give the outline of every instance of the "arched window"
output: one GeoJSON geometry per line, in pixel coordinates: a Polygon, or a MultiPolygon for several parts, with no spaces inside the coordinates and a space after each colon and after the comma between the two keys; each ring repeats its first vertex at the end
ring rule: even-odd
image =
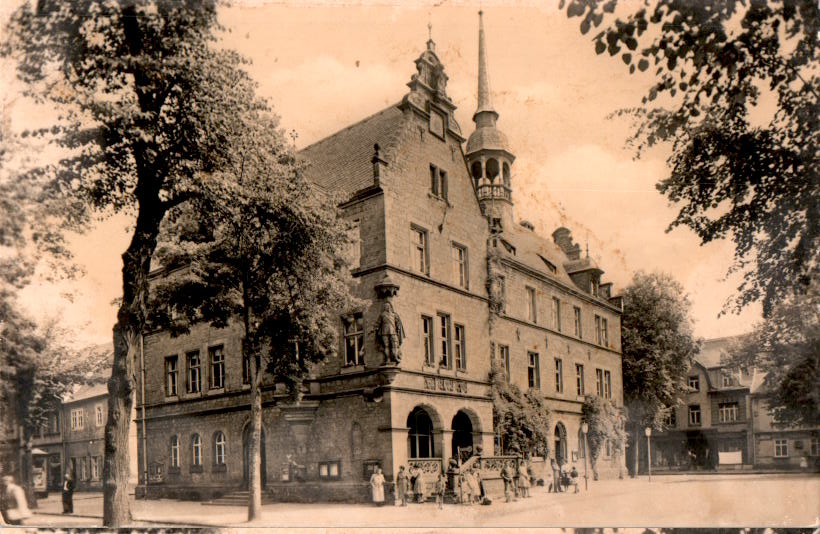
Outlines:
{"type": "Polygon", "coordinates": [[[492,158],[486,161],[486,175],[490,180],[494,180],[499,174],[500,170],[498,160],[492,158]]]}
{"type": "Polygon", "coordinates": [[[223,432],[219,431],[214,435],[214,463],[217,465],[225,465],[225,437],[223,432]]]}
{"type": "Polygon", "coordinates": [[[503,182],[505,186],[509,188],[510,186],[511,180],[511,176],[510,167],[508,163],[504,162],[503,165],[503,182]]]}
{"type": "Polygon", "coordinates": [[[482,166],[481,161],[474,161],[471,166],[471,174],[477,187],[482,176],[482,166]]]}
{"type": "Polygon", "coordinates": [[[202,454],[201,439],[199,434],[193,434],[191,441],[192,459],[192,465],[198,466],[202,465],[202,454]]]}
{"type": "Polygon", "coordinates": [[[554,456],[556,461],[560,464],[566,463],[567,459],[567,437],[566,430],[563,424],[559,422],[556,425],[554,432],[554,456]]]}
{"type": "Polygon", "coordinates": [[[416,407],[411,413],[408,418],[407,425],[409,427],[408,438],[408,456],[411,458],[429,458],[434,457],[433,428],[432,420],[424,409],[416,407]]]}
{"type": "Polygon", "coordinates": [[[171,436],[170,445],[170,467],[179,467],[179,437],[175,435],[171,436]]]}

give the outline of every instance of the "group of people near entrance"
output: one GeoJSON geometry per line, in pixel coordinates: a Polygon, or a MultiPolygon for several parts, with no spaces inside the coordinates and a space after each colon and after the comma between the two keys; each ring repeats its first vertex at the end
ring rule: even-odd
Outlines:
{"type": "MultiPolygon", "coordinates": [[[[396,505],[407,506],[408,502],[422,503],[428,499],[428,489],[420,468],[416,466],[406,467],[401,465],[392,486],[395,497],[396,505]]],[[[473,467],[460,469],[452,469],[453,492],[457,501],[466,504],[482,503],[489,504],[480,470],[473,467]]],[[[523,463],[514,468],[513,463],[507,463],[500,472],[504,485],[504,493],[507,502],[531,496],[530,489],[537,481],[532,465],[523,463]]],[[[574,465],[569,472],[564,471],[559,463],[552,459],[551,464],[552,481],[549,485],[548,491],[557,493],[566,491],[571,485],[578,493],[578,471],[574,465]]],[[[372,501],[379,506],[385,505],[385,488],[386,480],[381,468],[376,466],[370,480],[372,501]]],[[[448,483],[447,475],[439,471],[432,487],[432,492],[438,506],[442,507],[448,483]]]]}

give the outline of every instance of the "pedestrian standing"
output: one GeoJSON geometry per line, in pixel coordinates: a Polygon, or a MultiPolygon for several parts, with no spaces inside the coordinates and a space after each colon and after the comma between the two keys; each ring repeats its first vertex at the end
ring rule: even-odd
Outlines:
{"type": "Polygon", "coordinates": [[[512,469],[508,463],[503,468],[501,472],[501,477],[504,482],[504,490],[506,502],[510,503],[514,496],[514,490],[513,473],[512,469]]]}
{"type": "Polygon", "coordinates": [[[384,492],[384,486],[385,480],[380,467],[376,466],[370,480],[373,502],[378,506],[383,506],[385,501],[384,492]]]}
{"type": "Polygon", "coordinates": [[[436,501],[439,509],[443,509],[443,500],[444,494],[446,490],[446,479],[444,473],[440,472],[439,473],[435,483],[435,491],[436,501]]]}
{"type": "Polygon", "coordinates": [[[2,477],[2,498],[0,506],[2,510],[2,516],[7,524],[16,526],[23,525],[23,520],[32,516],[28,506],[23,488],[16,484],[12,476],[7,475],[2,477]]]}
{"type": "Polygon", "coordinates": [[[400,466],[399,471],[396,478],[396,484],[397,498],[400,497],[401,502],[401,506],[407,506],[407,494],[409,490],[409,484],[408,475],[406,471],[404,466],[400,466]]]}
{"type": "Polygon", "coordinates": [[[526,498],[530,497],[529,489],[530,487],[530,479],[526,467],[522,465],[523,466],[519,466],[519,471],[518,475],[519,481],[519,487],[521,492],[521,496],[526,498]]]}
{"type": "Polygon", "coordinates": [[[413,485],[413,491],[415,495],[417,503],[423,503],[426,499],[426,490],[421,470],[417,467],[414,467],[415,473],[413,485]]]}
{"type": "Polygon", "coordinates": [[[62,491],[62,496],[63,514],[73,514],[73,494],[75,487],[75,482],[73,473],[70,469],[66,471],[62,491]]]}
{"type": "Polygon", "coordinates": [[[560,470],[558,464],[555,459],[551,459],[551,467],[553,475],[552,491],[555,493],[561,492],[561,475],[560,470]]]}
{"type": "Polygon", "coordinates": [[[462,504],[472,504],[473,498],[473,486],[471,482],[471,475],[468,469],[460,474],[462,493],[462,504]]]}

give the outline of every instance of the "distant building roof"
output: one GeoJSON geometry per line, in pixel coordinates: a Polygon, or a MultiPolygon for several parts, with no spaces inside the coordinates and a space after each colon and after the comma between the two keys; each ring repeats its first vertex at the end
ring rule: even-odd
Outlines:
{"type": "Polygon", "coordinates": [[[352,194],[373,184],[373,165],[371,161],[374,154],[374,144],[379,144],[381,157],[385,159],[389,169],[390,161],[387,156],[403,121],[403,113],[396,104],[391,106],[315,143],[301,150],[299,155],[310,164],[305,171],[306,178],[315,184],[329,191],[337,191],[352,194]]]}
{"type": "Polygon", "coordinates": [[[97,385],[81,386],[78,388],[64,399],[64,403],[71,403],[83,400],[85,400],[108,395],[107,384],[95,384],[97,385]]]}
{"type": "Polygon", "coordinates": [[[695,357],[696,360],[708,369],[716,368],[722,366],[722,357],[727,354],[731,345],[739,340],[742,336],[731,336],[727,337],[704,340],[701,350],[695,357]]]}

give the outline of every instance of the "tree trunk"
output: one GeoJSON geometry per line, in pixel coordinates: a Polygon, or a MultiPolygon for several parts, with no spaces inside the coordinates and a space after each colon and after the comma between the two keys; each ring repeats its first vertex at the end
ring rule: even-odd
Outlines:
{"type": "Polygon", "coordinates": [[[136,378],[135,364],[139,349],[139,342],[145,322],[148,293],[148,276],[151,258],[156,247],[159,225],[164,213],[159,203],[156,191],[145,191],[145,177],[141,176],[142,188],[138,185],[138,196],[140,208],[131,242],[123,257],[123,296],[118,313],[118,321],[113,330],[114,354],[111,377],[108,381],[108,418],[106,423],[103,476],[103,527],[118,528],[131,521],[130,505],[128,495],[129,463],[129,436],[136,378]]]}
{"type": "Polygon", "coordinates": [[[258,378],[257,357],[249,358],[249,364],[251,371],[251,433],[249,447],[249,488],[248,521],[252,521],[261,517],[261,497],[262,491],[261,468],[261,443],[262,421],[262,402],[261,390],[258,378]]]}

